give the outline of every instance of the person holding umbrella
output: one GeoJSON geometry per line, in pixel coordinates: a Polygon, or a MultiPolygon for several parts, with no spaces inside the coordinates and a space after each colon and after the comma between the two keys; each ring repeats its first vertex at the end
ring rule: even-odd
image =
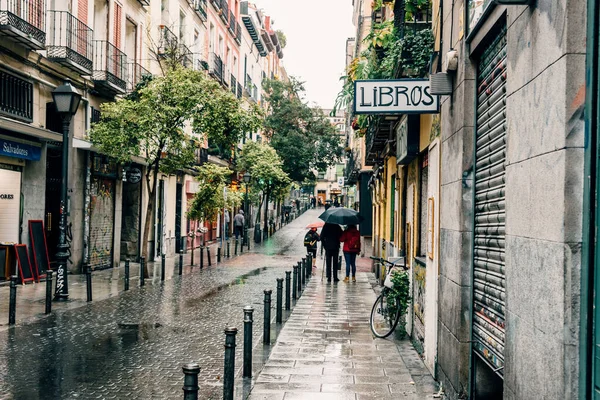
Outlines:
{"type": "Polygon", "coordinates": [[[334,284],[339,281],[338,277],[340,238],[342,234],[342,229],[338,224],[328,223],[326,222],[321,231],[321,242],[325,250],[326,270],[327,282],[330,283],[333,275],[334,284]]]}

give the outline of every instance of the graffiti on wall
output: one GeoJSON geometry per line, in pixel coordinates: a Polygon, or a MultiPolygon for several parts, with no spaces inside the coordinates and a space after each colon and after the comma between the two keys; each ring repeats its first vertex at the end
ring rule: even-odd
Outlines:
{"type": "Polygon", "coordinates": [[[89,211],[90,218],[89,265],[94,269],[110,268],[112,265],[112,257],[114,225],[114,201],[115,181],[99,177],[92,177],[91,181],[89,211]]]}
{"type": "Polygon", "coordinates": [[[425,299],[426,277],[426,268],[420,262],[415,262],[413,266],[413,299],[414,325],[415,335],[420,341],[424,341],[425,331],[425,299]]]}

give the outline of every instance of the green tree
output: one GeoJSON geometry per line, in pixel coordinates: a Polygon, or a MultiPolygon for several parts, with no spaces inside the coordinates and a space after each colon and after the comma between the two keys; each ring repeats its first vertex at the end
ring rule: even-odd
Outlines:
{"type": "Polygon", "coordinates": [[[238,162],[238,166],[241,171],[248,171],[252,177],[249,187],[254,193],[263,192],[260,197],[259,210],[265,203],[264,224],[264,229],[268,229],[268,207],[269,199],[274,199],[279,200],[290,183],[290,179],[287,174],[283,171],[283,162],[275,150],[267,144],[253,142],[249,142],[244,145],[238,162]]]}
{"type": "Polygon", "coordinates": [[[321,109],[310,107],[301,100],[300,96],[304,89],[303,84],[292,77],[288,83],[278,80],[264,80],[263,85],[265,93],[265,99],[269,105],[267,115],[265,119],[265,131],[273,148],[277,151],[283,162],[283,169],[293,181],[302,182],[306,181],[315,182],[314,170],[323,170],[339,161],[343,151],[342,140],[321,109]]]}
{"type": "Polygon", "coordinates": [[[214,220],[224,208],[233,210],[241,204],[242,200],[242,195],[236,191],[228,190],[226,199],[224,195],[224,189],[228,185],[232,171],[228,168],[208,163],[198,168],[198,175],[195,177],[199,184],[198,190],[195,194],[191,205],[188,211],[188,218],[196,220],[214,220]]]}
{"type": "Polygon", "coordinates": [[[254,131],[261,126],[261,113],[255,108],[245,111],[234,95],[223,89],[203,72],[192,70],[175,64],[165,70],[164,76],[155,77],[137,89],[135,95],[102,105],[102,120],[92,127],[90,138],[93,144],[106,154],[121,162],[127,162],[134,156],[143,156],[148,164],[145,175],[148,194],[147,212],[144,226],[142,255],[147,256],[147,247],[155,204],[157,182],[159,173],[171,174],[179,170],[193,167],[195,144],[205,139],[223,147],[231,148],[239,141],[244,133],[254,131]]]}

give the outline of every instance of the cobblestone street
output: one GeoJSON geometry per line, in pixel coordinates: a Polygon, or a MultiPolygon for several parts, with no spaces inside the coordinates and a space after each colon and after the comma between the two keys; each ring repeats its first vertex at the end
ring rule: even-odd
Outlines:
{"type": "MultiPolygon", "coordinates": [[[[324,319],[323,299],[330,301],[332,294],[319,280],[319,275],[313,278],[283,332],[282,340],[274,347],[274,353],[263,373],[259,374],[269,356],[270,346],[262,346],[263,306],[263,289],[276,289],[276,278],[282,278],[287,270],[304,255],[302,240],[306,224],[317,219],[320,210],[313,210],[306,213],[281,230],[265,244],[216,266],[202,270],[187,267],[183,277],[173,276],[164,283],[156,282],[140,288],[132,283],[132,291],[113,294],[103,300],[97,300],[89,304],[74,302],[73,308],[60,309],[47,316],[35,315],[0,333],[0,399],[182,399],[183,375],[181,369],[183,362],[196,361],[201,366],[199,399],[221,399],[222,392],[224,328],[231,325],[238,328],[236,356],[236,398],[246,398],[255,382],[241,380],[243,325],[243,306],[254,306],[254,375],[258,383],[253,399],[262,394],[282,397],[288,388],[265,386],[274,370],[291,375],[291,384],[297,379],[311,382],[310,391],[319,391],[323,382],[358,383],[371,378],[358,378],[348,375],[352,370],[340,371],[340,376],[327,379],[294,375],[306,372],[306,368],[282,370],[282,357],[288,359],[285,366],[308,367],[310,363],[314,371],[322,371],[333,366],[330,357],[309,360],[305,354],[332,348],[316,342],[303,343],[302,332],[310,339],[318,339],[331,328],[360,325],[360,339],[370,343],[358,343],[339,337],[331,342],[339,356],[351,355],[359,348],[369,344],[374,350],[386,352],[397,347],[392,341],[382,341],[374,346],[368,328],[368,314],[374,295],[365,272],[359,272],[360,293],[339,291],[340,298],[332,304],[339,305],[350,299],[362,298],[363,303],[340,311],[339,321],[324,319]],[[301,353],[298,357],[288,354],[295,340],[301,353]],[[310,329],[302,330],[306,324],[310,329]]],[[[381,359],[375,354],[377,362],[390,361],[386,366],[400,367],[401,359],[381,359]]],[[[354,366],[350,360],[335,360],[336,367],[354,366]]],[[[302,385],[294,385],[293,395],[298,396],[302,385]]],[[[372,371],[391,373],[381,365],[372,371]]],[[[416,353],[408,343],[409,352],[416,357],[416,353]]],[[[380,390],[379,385],[371,385],[369,389],[380,390]]],[[[353,393],[340,386],[345,395],[353,393]]],[[[279,328],[273,324],[272,329],[275,335],[279,328]]]]}

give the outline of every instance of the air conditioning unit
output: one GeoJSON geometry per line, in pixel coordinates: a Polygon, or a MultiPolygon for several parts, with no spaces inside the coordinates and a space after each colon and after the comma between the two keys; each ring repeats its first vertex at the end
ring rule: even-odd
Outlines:
{"type": "Polygon", "coordinates": [[[430,89],[432,95],[451,95],[453,91],[452,82],[452,75],[442,72],[430,74],[430,89]]]}

